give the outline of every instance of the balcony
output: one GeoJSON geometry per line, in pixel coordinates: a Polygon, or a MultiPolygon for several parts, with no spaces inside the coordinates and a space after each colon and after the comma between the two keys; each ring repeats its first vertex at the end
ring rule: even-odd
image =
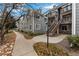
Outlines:
{"type": "Polygon", "coordinates": [[[71,18],[69,21],[68,19],[66,20],[62,19],[64,20],[60,23],[63,24],[71,24],[72,22],[71,18]]]}
{"type": "Polygon", "coordinates": [[[72,10],[72,5],[68,5],[68,6],[62,8],[61,10],[61,14],[69,12],[73,11],[72,10]]]}

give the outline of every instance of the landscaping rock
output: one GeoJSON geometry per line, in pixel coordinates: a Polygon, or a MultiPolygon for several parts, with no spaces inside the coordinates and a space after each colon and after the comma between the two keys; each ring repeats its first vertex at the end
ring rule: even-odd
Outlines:
{"type": "Polygon", "coordinates": [[[7,51],[7,54],[11,53],[11,51],[7,51]]]}
{"type": "Polygon", "coordinates": [[[2,45],[0,47],[0,56],[11,56],[12,54],[13,47],[15,42],[16,36],[14,33],[10,33],[9,32],[10,36],[9,35],[5,35],[9,37],[5,38],[8,39],[4,42],[6,43],[2,45]]]}
{"type": "Polygon", "coordinates": [[[10,48],[14,47],[12,46],[14,45],[10,45],[10,48]]]}
{"type": "Polygon", "coordinates": [[[1,49],[0,52],[1,54],[1,49]]]}
{"type": "Polygon", "coordinates": [[[1,46],[4,48],[5,48],[8,46],[6,45],[1,46]]]}
{"type": "Polygon", "coordinates": [[[9,43],[6,43],[6,46],[9,46],[9,43]]]}

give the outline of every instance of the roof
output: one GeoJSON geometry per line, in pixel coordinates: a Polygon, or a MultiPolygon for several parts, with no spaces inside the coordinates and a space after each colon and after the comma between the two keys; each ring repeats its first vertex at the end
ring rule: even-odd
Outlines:
{"type": "Polygon", "coordinates": [[[39,12],[35,10],[34,11],[33,9],[32,14],[38,14],[39,12]]]}

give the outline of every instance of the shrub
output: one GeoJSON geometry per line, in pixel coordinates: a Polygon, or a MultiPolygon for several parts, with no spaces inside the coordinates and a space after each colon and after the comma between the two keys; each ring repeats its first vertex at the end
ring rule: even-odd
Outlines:
{"type": "Polygon", "coordinates": [[[25,33],[29,34],[27,35],[33,36],[42,35],[44,33],[34,33],[30,31],[25,33]]]}
{"type": "Polygon", "coordinates": [[[34,33],[31,31],[27,31],[29,32],[21,30],[19,31],[23,33],[24,33],[30,36],[34,36],[41,35],[44,33],[34,33]]]}
{"type": "Polygon", "coordinates": [[[19,30],[22,32],[23,32],[23,30],[19,30]]]}
{"type": "Polygon", "coordinates": [[[67,38],[72,48],[73,47],[79,47],[79,36],[68,36],[67,38]]]}
{"type": "Polygon", "coordinates": [[[33,32],[30,31],[26,33],[29,35],[32,36],[34,35],[33,32]]]}

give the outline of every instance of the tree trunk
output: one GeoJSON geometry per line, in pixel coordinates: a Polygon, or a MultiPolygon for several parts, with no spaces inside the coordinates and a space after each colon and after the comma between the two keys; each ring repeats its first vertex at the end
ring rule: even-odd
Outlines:
{"type": "Polygon", "coordinates": [[[2,32],[1,38],[1,42],[0,42],[2,46],[4,39],[4,34],[2,32]]]}
{"type": "Polygon", "coordinates": [[[57,35],[59,35],[59,24],[57,30],[57,35]]]}
{"type": "Polygon", "coordinates": [[[10,32],[9,31],[8,27],[5,32],[6,33],[10,32]]]}
{"type": "Polygon", "coordinates": [[[5,36],[4,30],[5,32],[5,27],[2,27],[1,32],[1,38],[0,43],[2,46],[4,39],[4,34],[5,36]]]}

